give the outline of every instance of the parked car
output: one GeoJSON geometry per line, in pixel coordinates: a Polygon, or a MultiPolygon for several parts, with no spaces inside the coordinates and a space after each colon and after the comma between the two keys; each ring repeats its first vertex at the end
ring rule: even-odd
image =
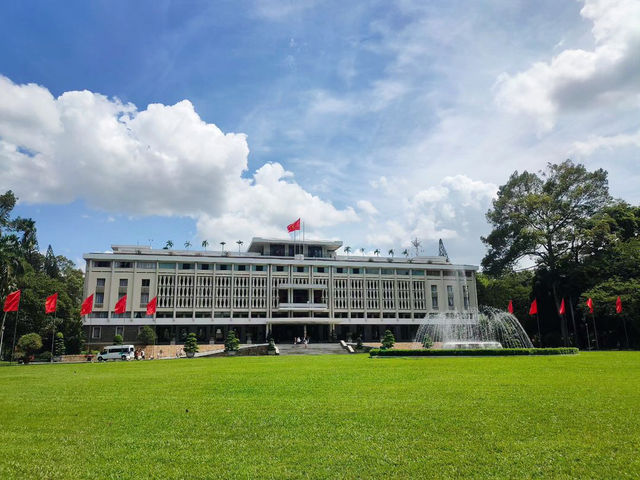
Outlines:
{"type": "Polygon", "coordinates": [[[126,361],[134,358],[134,352],[135,350],[133,345],[114,345],[105,347],[97,357],[97,361],[101,362],[109,360],[118,360],[118,359],[126,361]]]}

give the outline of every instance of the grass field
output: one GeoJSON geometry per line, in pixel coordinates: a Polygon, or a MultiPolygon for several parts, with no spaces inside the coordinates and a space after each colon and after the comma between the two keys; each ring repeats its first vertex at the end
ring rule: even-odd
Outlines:
{"type": "Polygon", "coordinates": [[[640,352],[613,352],[551,357],[370,359],[366,356],[312,356],[226,358],[95,364],[0,367],[0,478],[58,479],[230,478],[638,478],[640,474],[640,352]]]}

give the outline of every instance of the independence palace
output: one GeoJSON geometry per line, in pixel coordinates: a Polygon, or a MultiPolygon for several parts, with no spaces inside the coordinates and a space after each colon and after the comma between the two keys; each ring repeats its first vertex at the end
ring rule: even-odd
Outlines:
{"type": "Polygon", "coordinates": [[[354,339],[360,334],[364,341],[378,341],[386,329],[392,330],[399,342],[412,340],[421,321],[430,316],[458,312],[472,316],[477,313],[476,266],[451,264],[444,256],[422,256],[403,258],[353,255],[343,256],[336,253],[343,243],[338,241],[301,241],[254,238],[246,252],[179,251],[137,246],[112,246],[112,253],[86,253],[85,297],[94,293],[93,314],[83,317],[88,341],[93,345],[111,344],[116,333],[122,335],[125,343],[133,343],[142,325],[155,326],[159,344],[182,343],[190,331],[196,333],[200,343],[223,343],[229,329],[234,329],[243,343],[261,343],[272,336],[276,342],[291,343],[295,337],[308,336],[312,343],[354,339]],[[127,294],[126,312],[121,314],[113,313],[114,304],[127,294]],[[152,316],[146,316],[146,304],[157,295],[157,312],[152,316]]]}

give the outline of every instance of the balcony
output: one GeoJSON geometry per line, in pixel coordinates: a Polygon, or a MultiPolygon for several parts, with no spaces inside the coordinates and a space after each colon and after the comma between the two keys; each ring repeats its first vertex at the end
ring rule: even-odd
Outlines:
{"type": "Polygon", "coordinates": [[[304,302],[302,303],[279,303],[277,310],[280,311],[306,311],[321,312],[328,311],[328,303],[316,303],[304,302]]]}

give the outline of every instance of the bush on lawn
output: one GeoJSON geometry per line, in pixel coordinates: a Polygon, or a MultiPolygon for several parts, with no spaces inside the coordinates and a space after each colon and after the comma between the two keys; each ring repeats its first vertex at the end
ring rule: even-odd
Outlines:
{"type": "Polygon", "coordinates": [[[232,330],[230,330],[225,341],[225,351],[228,352],[233,351],[237,351],[239,348],[239,340],[236,336],[235,332],[232,330]]]}
{"type": "Polygon", "coordinates": [[[114,337],[113,341],[114,345],[122,345],[123,343],[123,339],[122,335],[116,334],[114,337]]]}
{"type": "Polygon", "coordinates": [[[382,350],[392,349],[395,343],[395,338],[393,334],[389,329],[384,332],[384,336],[382,342],[382,350]]]}
{"type": "Polygon", "coordinates": [[[395,350],[373,349],[369,352],[371,357],[378,356],[386,356],[384,357],[399,356],[405,357],[408,356],[503,356],[526,355],[560,355],[577,354],[579,350],[574,347],[561,347],[559,348],[515,348],[493,349],[482,349],[428,350],[424,349],[410,350],[395,350]]]}
{"type": "Polygon", "coordinates": [[[28,363],[33,355],[41,349],[43,345],[41,337],[36,333],[31,333],[23,335],[19,339],[17,345],[18,350],[23,359],[24,363],[28,363]]]}
{"type": "Polygon", "coordinates": [[[142,345],[154,345],[157,337],[155,331],[148,325],[144,325],[141,329],[137,337],[138,343],[142,345]]]}
{"type": "Polygon", "coordinates": [[[57,334],[56,332],[56,337],[54,345],[54,348],[55,356],[61,356],[65,354],[66,350],[65,344],[64,341],[64,336],[62,332],[58,332],[57,334]]]}
{"type": "Polygon", "coordinates": [[[433,346],[433,341],[431,337],[427,334],[426,334],[423,339],[422,345],[424,349],[431,349],[433,346]]]}
{"type": "Polygon", "coordinates": [[[188,334],[185,340],[184,347],[185,354],[186,353],[194,353],[199,351],[199,347],[197,342],[197,338],[196,334],[192,332],[188,334]]]}

